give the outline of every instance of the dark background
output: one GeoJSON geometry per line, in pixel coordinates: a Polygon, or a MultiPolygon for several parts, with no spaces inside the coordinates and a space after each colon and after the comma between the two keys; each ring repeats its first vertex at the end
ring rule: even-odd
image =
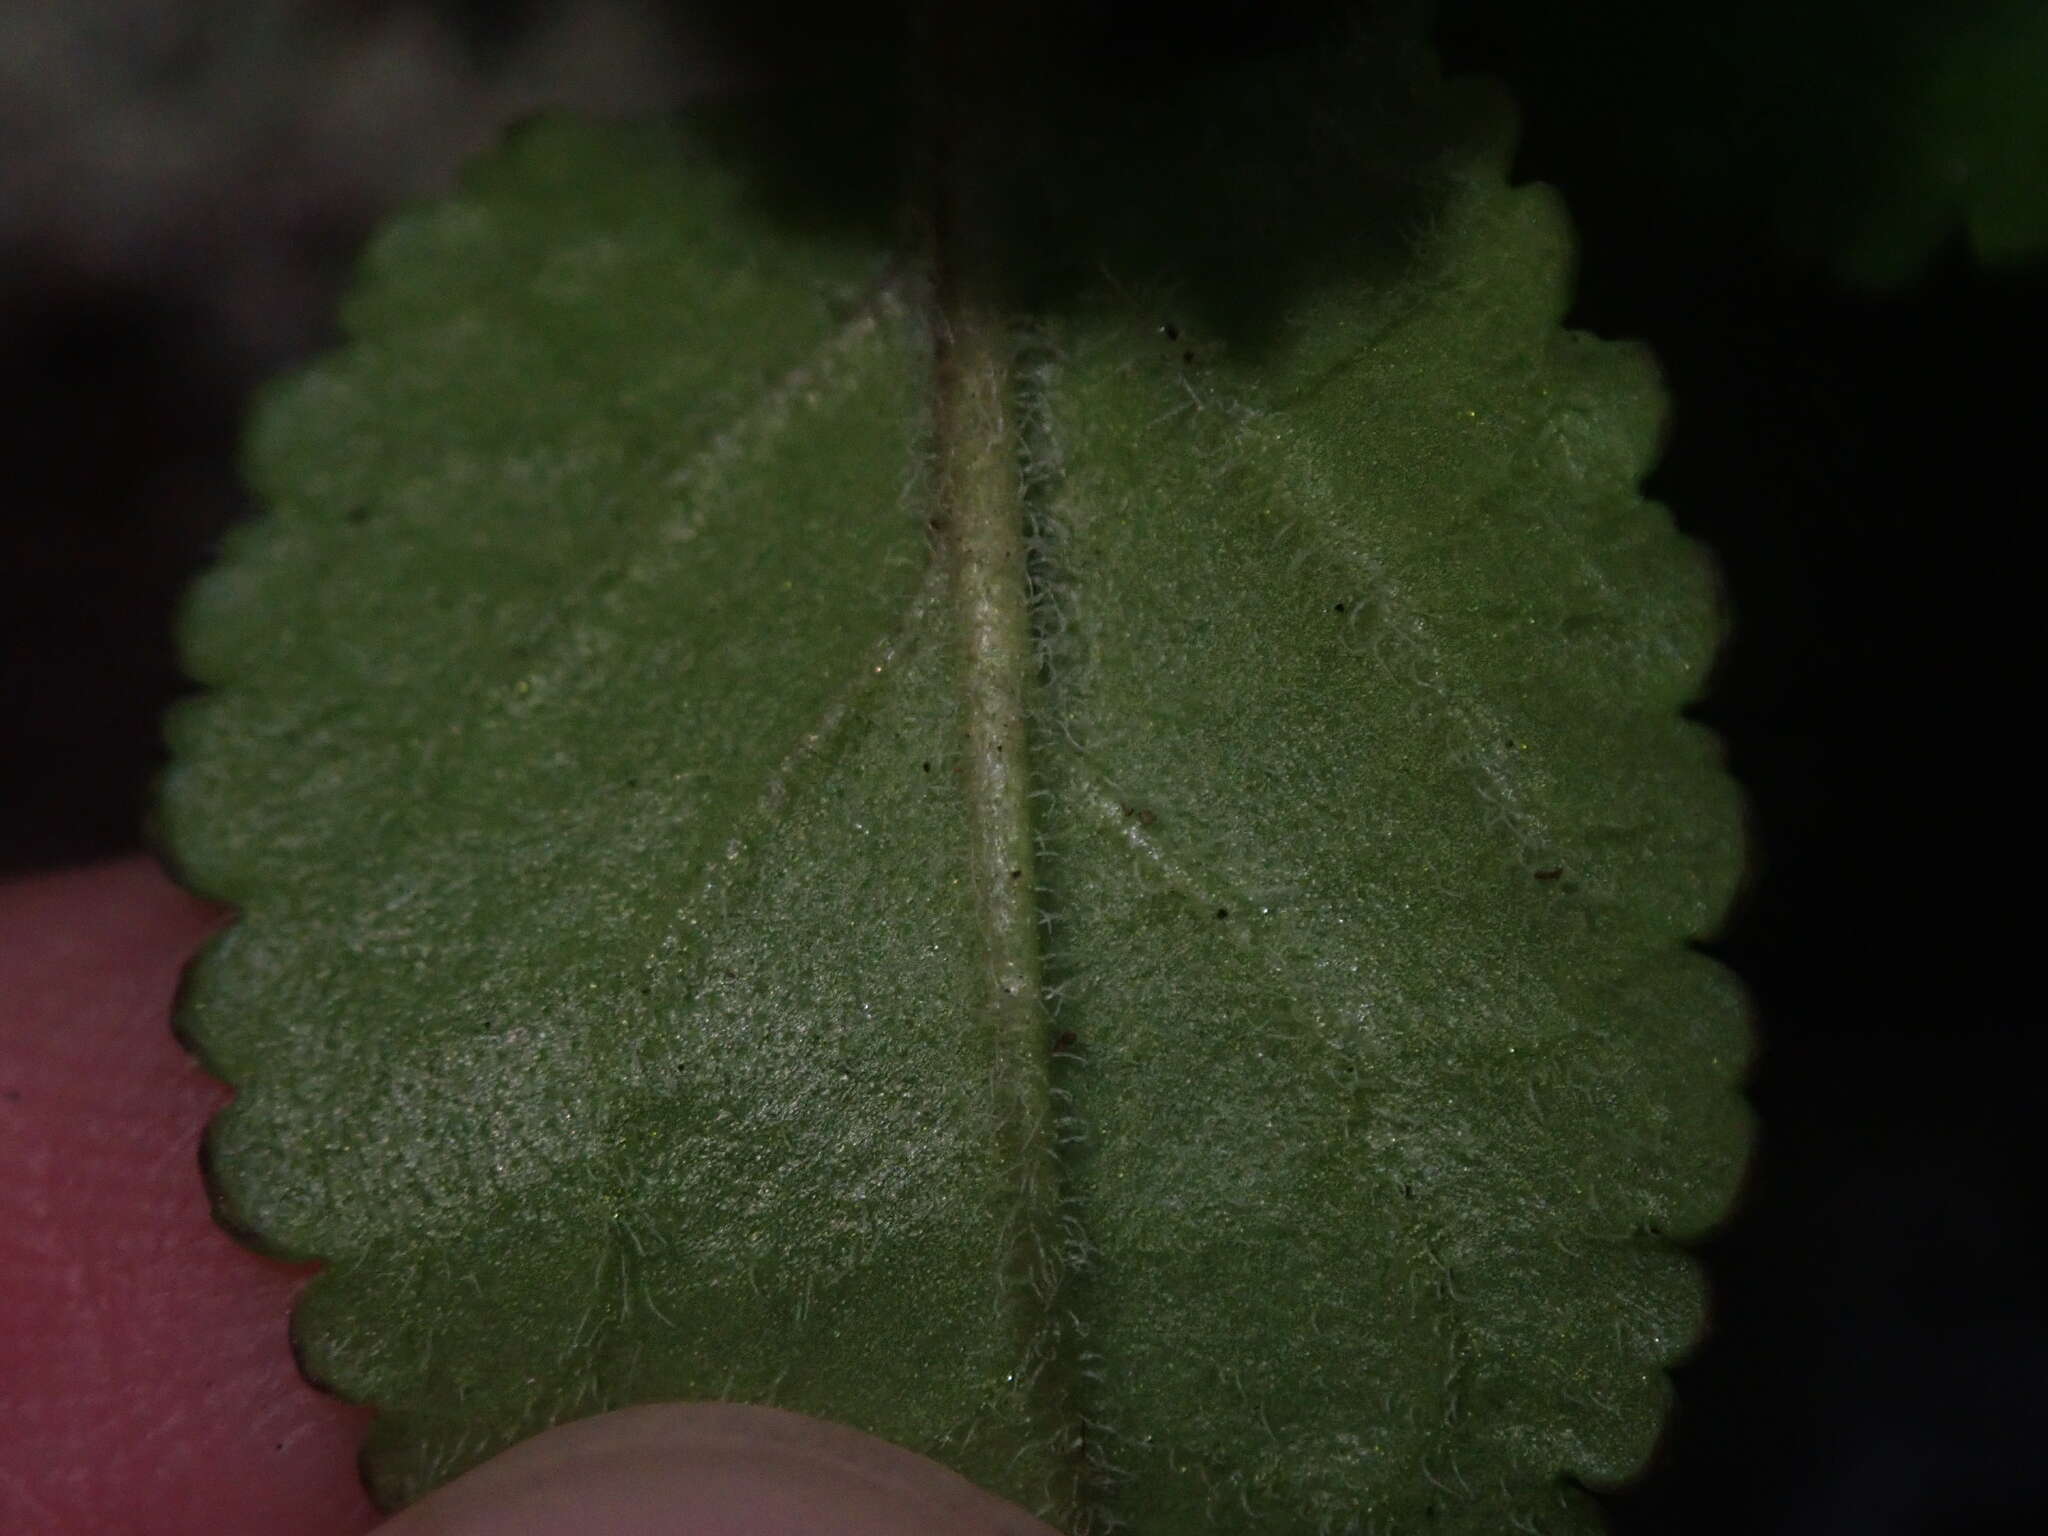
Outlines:
{"type": "MultiPolygon", "coordinates": [[[[2040,577],[2019,543],[2047,501],[2036,462],[2048,272],[2039,260],[1986,271],[1956,230],[1877,289],[1844,278],[1845,231],[1866,214],[1903,135],[1896,106],[1934,4],[1810,5],[1797,26],[1757,3],[1694,9],[1465,0],[1444,5],[1437,38],[1450,68],[1499,74],[1520,98],[1525,128],[1517,175],[1561,186],[1582,231],[1577,326],[1651,341],[1676,397],[1675,433],[1649,490],[1720,557],[1733,607],[1733,636],[1700,714],[1720,730],[1753,809],[1752,886],[1715,949],[1745,978],[1757,1003],[1759,1145],[1741,1210],[1703,1250],[1717,1301],[1711,1337],[1677,1376],[1680,1405],[1651,1476],[1609,1502],[1617,1531],[1946,1535],[2048,1529],[2048,1336],[2038,1238],[2039,1000],[2023,988],[2037,854],[2028,784],[2040,577]]],[[[396,203],[431,194],[506,121],[543,102],[645,111],[747,78],[764,65],[703,14],[656,15],[643,0],[536,0],[520,5],[303,0],[235,9],[165,0],[0,0],[0,875],[20,875],[134,850],[160,749],[156,719],[182,685],[168,630],[176,595],[245,506],[232,458],[252,389],[333,340],[332,309],[362,238],[396,203]]]]}

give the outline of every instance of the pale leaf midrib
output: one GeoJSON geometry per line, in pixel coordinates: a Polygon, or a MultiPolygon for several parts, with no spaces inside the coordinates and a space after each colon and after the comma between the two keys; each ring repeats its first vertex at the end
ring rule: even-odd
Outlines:
{"type": "Polygon", "coordinates": [[[1047,1486],[1044,1513],[1064,1527],[1079,1516],[1083,1484],[1081,1434],[1055,1320],[1062,1188],[1056,1149],[1030,797],[1026,690],[1036,668],[1025,547],[1025,514],[1012,405],[1015,382],[1007,322],[955,221],[965,200],[941,186],[933,212],[933,433],[940,556],[947,566],[958,655],[969,885],[981,950],[975,1020],[990,1053],[992,1150],[1005,1204],[1001,1282],[1019,1393],[1021,1455],[1041,1461],[1047,1486]]]}

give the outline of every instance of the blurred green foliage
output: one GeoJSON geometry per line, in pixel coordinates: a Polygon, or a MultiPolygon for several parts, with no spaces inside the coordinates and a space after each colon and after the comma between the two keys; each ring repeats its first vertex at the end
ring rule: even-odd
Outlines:
{"type": "Polygon", "coordinates": [[[1631,181],[1650,216],[1747,231],[1793,260],[1859,289],[1892,289],[1914,280],[1944,244],[1961,236],[1985,264],[2008,267],[2034,260],[2048,247],[2048,5],[2041,0],[1811,0],[1795,7],[1758,0],[1687,6],[1644,6],[1632,0],[1593,0],[1569,8],[1518,0],[1444,0],[1438,38],[1450,55],[1498,71],[1579,160],[1631,181]]]}

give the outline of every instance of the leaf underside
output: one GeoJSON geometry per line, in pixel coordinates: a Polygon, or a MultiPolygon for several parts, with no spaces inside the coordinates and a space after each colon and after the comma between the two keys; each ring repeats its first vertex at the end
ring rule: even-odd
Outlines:
{"type": "MultiPolygon", "coordinates": [[[[1715,646],[1711,573],[1637,488],[1661,430],[1658,384],[1642,352],[1563,330],[1570,237],[1551,193],[1506,185],[1509,121],[1491,96],[1389,73],[1380,112],[1405,147],[1300,195],[1347,204],[1351,245],[1280,294],[1256,338],[1209,320],[1175,269],[1102,263],[1068,301],[1001,323],[1027,645],[994,654],[1026,716],[1029,824],[1014,863],[1036,916],[1034,1049],[994,1038],[980,812],[990,765],[964,717],[992,663],[962,643],[958,529],[943,481],[959,427],[933,386],[933,298],[920,268],[856,240],[781,233],[685,126],[535,122],[471,174],[460,197],[387,229],[344,316],[351,344],[274,395],[255,423],[249,474],[271,513],[239,531],[185,612],[187,665],[212,691],[176,711],[159,827],[187,882],[243,912],[187,978],[180,1027],[238,1094],[209,1137],[222,1216],[268,1251],[326,1262],[294,1324],[309,1374],[381,1409],[366,1461],[379,1498],[401,1504],[547,1424],[651,1398],[755,1400],[844,1421],[933,1456],[1071,1530],[1584,1530],[1598,1525],[1581,1485],[1625,1480],[1645,1459],[1703,1303],[1697,1267],[1672,1241],[1704,1231],[1728,1204],[1747,1144],[1741,997],[1688,943],[1713,929],[1738,875],[1737,803],[1708,734],[1681,719],[1715,646]]],[[[1237,145],[1247,177],[1287,179],[1237,145]]]]}

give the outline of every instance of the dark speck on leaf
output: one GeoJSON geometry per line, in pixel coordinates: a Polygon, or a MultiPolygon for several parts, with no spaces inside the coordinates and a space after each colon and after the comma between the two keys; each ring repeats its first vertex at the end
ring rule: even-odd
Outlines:
{"type": "Polygon", "coordinates": [[[921,766],[923,772],[928,773],[932,772],[932,766],[929,760],[925,760],[921,766]]]}
{"type": "Polygon", "coordinates": [[[365,505],[359,504],[351,507],[346,514],[346,520],[352,524],[359,525],[367,521],[371,510],[365,505]]]}
{"type": "Polygon", "coordinates": [[[1224,920],[1228,918],[1229,912],[1227,908],[1218,908],[1215,913],[1215,917],[1219,920],[1224,920]]]}
{"type": "Polygon", "coordinates": [[[1534,878],[1539,881],[1546,882],[1552,882],[1558,880],[1563,872],[1562,867],[1554,867],[1535,871],[1534,878]]]}
{"type": "Polygon", "coordinates": [[[1170,341],[1177,341],[1181,338],[1178,326],[1173,322],[1169,320],[1161,326],[1162,334],[1170,341]]]}
{"type": "Polygon", "coordinates": [[[1009,878],[1013,880],[1021,878],[1022,873],[1022,869],[1011,869],[1009,872],[1009,878]]]}
{"type": "Polygon", "coordinates": [[[1075,1045],[1077,1038],[1076,1033],[1070,1029],[1062,1032],[1053,1040],[1052,1051],[1059,1052],[1068,1050],[1075,1045]]]}
{"type": "Polygon", "coordinates": [[[1183,351],[1182,360],[1184,364],[1189,365],[1195,364],[1197,360],[1195,352],[1191,350],[1183,351]]]}
{"type": "Polygon", "coordinates": [[[1346,603],[1339,601],[1333,605],[1333,611],[1337,613],[1342,614],[1347,611],[1347,607],[1346,603]]]}

